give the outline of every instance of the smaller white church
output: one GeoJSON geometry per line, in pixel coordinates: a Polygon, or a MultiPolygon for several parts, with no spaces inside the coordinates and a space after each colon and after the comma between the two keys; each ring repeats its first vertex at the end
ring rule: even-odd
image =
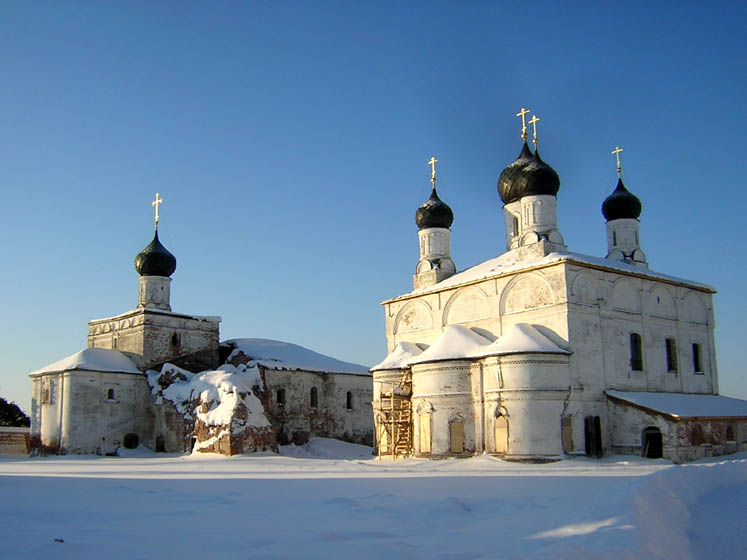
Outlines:
{"type": "Polygon", "coordinates": [[[547,461],[573,455],[600,456],[606,452],[668,458],[677,462],[747,450],[747,401],[719,396],[714,336],[713,287],[652,271],[642,247],[640,228],[641,201],[622,184],[619,147],[614,150],[618,165],[618,183],[601,207],[606,222],[608,251],[604,258],[569,252],[557,223],[556,203],[561,179],[539,155],[536,117],[532,117],[534,150],[529,148],[525,116],[530,111],[521,109],[523,144],[518,158],[502,171],[497,184],[505,221],[506,245],[503,254],[458,273],[449,249],[453,211],[439,197],[436,188],[435,158],[431,158],[432,196],[416,211],[420,256],[413,279],[413,291],[383,302],[389,355],[374,368],[374,414],[377,448],[379,456],[457,457],[488,453],[514,460],[547,461]]]}
{"type": "Polygon", "coordinates": [[[171,278],[176,269],[176,258],[161,244],[158,234],[158,206],[163,200],[157,195],[154,239],[134,258],[139,286],[137,307],[120,315],[89,321],[88,347],[73,355],[31,373],[32,388],[30,448],[33,454],[114,454],[119,447],[132,448],[142,445],[158,452],[212,452],[226,455],[276,449],[278,444],[302,444],[315,435],[371,445],[373,438],[371,374],[365,366],[344,362],[289,343],[256,338],[219,341],[219,318],[174,312],[170,306],[171,278]]]}

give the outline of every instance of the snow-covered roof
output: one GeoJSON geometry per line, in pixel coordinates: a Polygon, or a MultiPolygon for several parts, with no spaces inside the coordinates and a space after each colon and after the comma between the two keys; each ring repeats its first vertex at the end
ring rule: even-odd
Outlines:
{"type": "Polygon", "coordinates": [[[60,372],[74,370],[81,370],[103,372],[132,373],[137,374],[142,373],[131,359],[121,352],[117,350],[98,348],[86,348],[72,355],[30,373],[29,375],[60,372]]]}
{"type": "Polygon", "coordinates": [[[95,319],[88,322],[91,323],[96,323],[108,321],[113,321],[128,317],[132,315],[143,313],[150,314],[157,314],[183,318],[187,318],[196,320],[212,322],[221,322],[221,316],[210,316],[194,315],[176,312],[153,308],[139,308],[124,312],[114,316],[95,319]]]}
{"type": "Polygon", "coordinates": [[[246,424],[257,427],[268,426],[269,424],[260,401],[253,393],[253,386],[262,384],[256,366],[248,368],[242,364],[239,368],[224,363],[221,369],[194,374],[166,363],[159,372],[155,370],[148,370],[148,381],[152,388],[152,394],[156,396],[159,392],[158,378],[162,374],[173,372],[179,373],[188,380],[174,382],[160,391],[161,397],[173,403],[180,412],[191,412],[195,402],[212,403],[211,409],[205,412],[199,407],[193,411],[206,425],[212,426],[229,425],[234,418],[234,413],[240,401],[244,404],[247,416],[243,419],[246,424]]]}
{"type": "Polygon", "coordinates": [[[462,325],[450,325],[433,344],[425,350],[419,345],[408,342],[400,342],[384,361],[372,367],[370,370],[401,369],[413,364],[445,360],[467,359],[510,354],[541,353],[568,354],[572,353],[558,344],[562,339],[546,327],[524,323],[519,323],[512,326],[506,334],[493,341],[462,325]]]}
{"type": "MultiPolygon", "coordinates": [[[[550,339],[547,335],[542,333],[537,326],[524,323],[519,323],[512,326],[508,332],[489,345],[481,348],[473,357],[480,357],[496,355],[531,353],[541,353],[570,354],[571,352],[561,347],[550,339]]],[[[546,331],[552,332],[548,328],[546,331]]]]}
{"type": "Polygon", "coordinates": [[[711,292],[716,292],[714,288],[708,285],[660,273],[644,268],[609,259],[596,257],[570,252],[553,252],[543,257],[531,258],[520,260],[518,251],[509,251],[495,258],[485,261],[460,272],[434,285],[420,288],[393,299],[403,298],[453,287],[495,276],[517,272],[524,269],[536,267],[564,261],[570,261],[584,265],[589,265],[663,281],[686,285],[711,292]]]}
{"type": "Polygon", "coordinates": [[[234,350],[227,360],[230,360],[238,351],[242,352],[254,362],[266,368],[282,370],[299,370],[319,372],[342,373],[358,375],[370,375],[369,368],[363,365],[342,361],[316,352],[301,346],[281,341],[257,338],[240,338],[227,340],[222,343],[234,346],[234,350]]]}
{"type": "Polygon", "coordinates": [[[747,417],[747,401],[718,395],[670,393],[640,392],[624,392],[607,389],[606,394],[610,397],[662,414],[676,418],[717,417],[747,417]]]}
{"type": "Polygon", "coordinates": [[[447,327],[438,339],[426,350],[408,361],[408,365],[435,361],[465,359],[474,356],[491,343],[492,341],[461,325],[452,325],[447,327]]]}
{"type": "Polygon", "coordinates": [[[406,368],[409,362],[417,356],[421,354],[427,345],[408,342],[401,342],[396,345],[394,350],[380,363],[370,368],[371,371],[379,370],[400,369],[406,368]]]}

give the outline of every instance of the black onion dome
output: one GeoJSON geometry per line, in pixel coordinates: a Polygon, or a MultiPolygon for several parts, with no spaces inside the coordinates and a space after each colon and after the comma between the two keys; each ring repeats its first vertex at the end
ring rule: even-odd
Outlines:
{"type": "Polygon", "coordinates": [[[642,207],[640,200],[634,195],[627,190],[620,178],[615,189],[604,201],[602,205],[602,213],[607,221],[622,219],[636,219],[641,215],[642,207]]]}
{"type": "Polygon", "coordinates": [[[174,272],[176,268],[176,258],[160,243],[156,229],[153,240],[135,257],[135,268],[140,276],[155,276],[170,277],[174,272]]]}
{"type": "Polygon", "coordinates": [[[515,182],[515,188],[518,199],[526,196],[549,195],[556,196],[559,190],[560,184],[560,180],[558,175],[554,169],[542,160],[537,149],[535,149],[534,157],[531,162],[524,166],[521,170],[518,178],[515,182]]]}
{"type": "Polygon", "coordinates": [[[415,219],[417,225],[419,229],[434,228],[449,228],[453,222],[453,213],[450,207],[442,201],[438,196],[434,185],[430,198],[419,207],[416,212],[415,219]]]}
{"type": "Polygon", "coordinates": [[[533,160],[533,156],[525,140],[519,156],[515,161],[510,164],[501,172],[498,182],[498,194],[505,205],[519,200],[521,196],[517,191],[517,181],[523,169],[533,160]]]}

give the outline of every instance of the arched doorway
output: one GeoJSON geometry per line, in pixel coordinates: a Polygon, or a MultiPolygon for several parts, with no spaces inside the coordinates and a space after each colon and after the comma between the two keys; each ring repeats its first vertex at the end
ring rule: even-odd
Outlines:
{"type": "Polygon", "coordinates": [[[661,431],[655,427],[647,427],[642,432],[641,441],[642,439],[642,456],[646,458],[663,458],[663,440],[661,431]]]}

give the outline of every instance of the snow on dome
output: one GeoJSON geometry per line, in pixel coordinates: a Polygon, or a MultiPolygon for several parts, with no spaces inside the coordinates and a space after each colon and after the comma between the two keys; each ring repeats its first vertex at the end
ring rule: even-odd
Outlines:
{"type": "MultiPolygon", "coordinates": [[[[417,344],[409,342],[401,342],[396,345],[394,350],[381,362],[371,368],[371,371],[393,369],[403,369],[407,367],[409,361],[422,353],[424,349],[417,344]]],[[[426,347],[426,345],[421,345],[426,347]]]]}
{"type": "Polygon", "coordinates": [[[481,347],[472,357],[478,357],[496,355],[527,353],[554,353],[571,354],[568,350],[561,348],[554,342],[538,330],[536,326],[525,323],[519,323],[512,326],[507,333],[491,344],[485,347],[481,347]]]}
{"type": "Polygon", "coordinates": [[[426,350],[408,362],[408,365],[443,360],[453,360],[467,358],[480,351],[480,349],[491,344],[490,340],[463,326],[459,325],[453,325],[446,328],[442,335],[426,350]]]}
{"type": "Polygon", "coordinates": [[[342,361],[294,344],[273,340],[257,338],[228,339],[222,343],[235,348],[226,361],[231,360],[238,352],[242,352],[254,362],[270,369],[315,371],[361,375],[370,375],[369,369],[362,365],[342,361]]]}
{"type": "Polygon", "coordinates": [[[714,417],[742,417],[747,416],[747,401],[718,395],[671,393],[639,392],[624,392],[607,389],[606,394],[610,397],[654,411],[679,418],[714,417]]]}
{"type": "Polygon", "coordinates": [[[121,352],[117,350],[98,348],[86,348],[72,355],[30,373],[30,375],[59,372],[74,370],[81,370],[101,372],[110,372],[138,374],[142,373],[131,359],[121,352]]]}

